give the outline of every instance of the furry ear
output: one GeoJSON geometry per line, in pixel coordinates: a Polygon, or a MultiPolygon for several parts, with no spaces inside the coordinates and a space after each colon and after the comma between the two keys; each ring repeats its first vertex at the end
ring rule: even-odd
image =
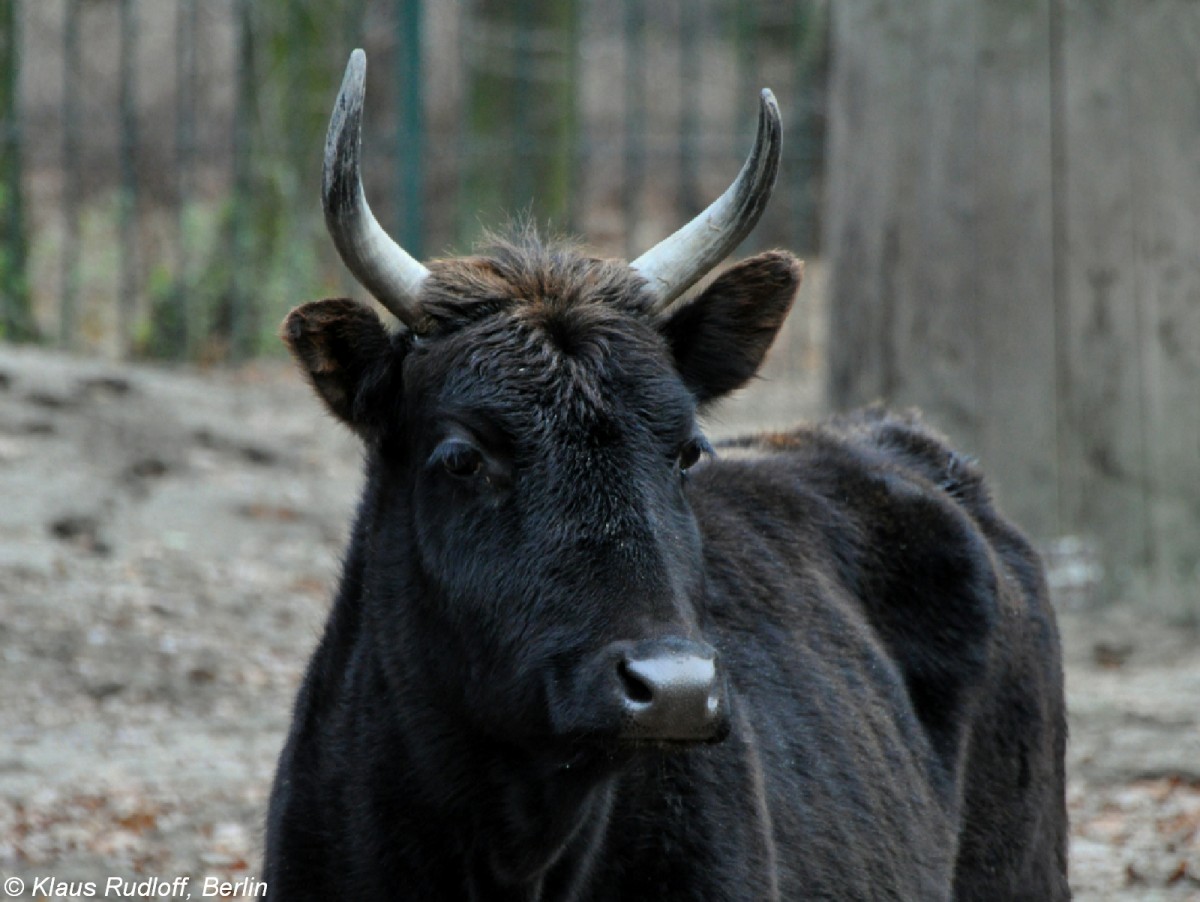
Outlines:
{"type": "Polygon", "coordinates": [[[670,347],[678,370],[699,404],[703,405],[744,385],[756,372],[790,309],[802,279],[803,264],[785,251],[771,251],[744,260],[726,270],[697,298],[674,312],[660,328],[670,347]]]}
{"type": "Polygon", "coordinates": [[[370,398],[374,391],[387,377],[392,357],[392,340],[375,313],[362,304],[350,299],[329,299],[305,304],[291,311],[281,327],[281,337],[319,396],[334,415],[358,432],[367,432],[372,421],[370,398]]]}

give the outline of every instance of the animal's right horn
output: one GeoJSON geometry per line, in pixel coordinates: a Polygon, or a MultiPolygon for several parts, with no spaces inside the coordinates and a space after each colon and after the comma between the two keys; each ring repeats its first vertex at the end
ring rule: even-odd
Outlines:
{"type": "Polygon", "coordinates": [[[326,137],[323,174],[323,204],[327,228],[342,259],[353,275],[385,307],[410,328],[414,328],[421,318],[417,297],[429,270],[391,239],[375,218],[367,202],[360,177],[361,124],[365,87],[366,57],[363,50],[355,49],[351,54],[335,105],[326,137]]]}

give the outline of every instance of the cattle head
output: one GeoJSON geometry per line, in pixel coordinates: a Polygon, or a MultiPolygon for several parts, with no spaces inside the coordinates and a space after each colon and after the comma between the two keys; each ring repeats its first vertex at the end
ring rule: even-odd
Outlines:
{"type": "Polygon", "coordinates": [[[528,228],[469,257],[419,263],[393,242],[375,221],[363,193],[358,166],[366,57],[357,50],[350,61],[327,137],[324,177],[325,220],[344,262],[401,324],[389,332],[372,310],[349,299],[325,300],[298,307],[285,319],[283,338],[329,410],[356,431],[367,448],[368,478],[350,563],[361,590],[362,616],[397,691],[426,693],[429,705],[482,733],[519,746],[575,748],[718,740],[727,732],[727,687],[720,656],[704,639],[704,548],[689,496],[692,471],[711,450],[697,425],[696,411],[751,379],[792,303],[801,275],[801,265],[785,252],[765,253],[734,265],[693,298],[683,294],[744,238],[761,213],[778,168],[781,126],[774,98],[764,90],[755,147],[732,187],[698,218],[632,263],[594,258],[569,247],[542,244],[528,228]]]}

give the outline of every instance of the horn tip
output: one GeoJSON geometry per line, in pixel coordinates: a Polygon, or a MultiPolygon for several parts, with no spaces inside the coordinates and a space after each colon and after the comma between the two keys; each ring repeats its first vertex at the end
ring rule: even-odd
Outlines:
{"type": "Polygon", "coordinates": [[[349,57],[344,76],[340,94],[344,95],[349,91],[360,93],[365,82],[366,64],[366,56],[363,49],[359,48],[352,51],[349,57]]]}
{"type": "Polygon", "coordinates": [[[326,134],[324,167],[323,172],[323,191],[327,197],[336,180],[341,177],[341,171],[347,164],[356,170],[360,122],[365,91],[365,77],[366,57],[362,49],[355,49],[350,56],[332,113],[326,134]]]}
{"type": "Polygon", "coordinates": [[[347,107],[361,106],[365,89],[366,56],[363,50],[355,49],[350,55],[335,105],[335,119],[347,107]]]}

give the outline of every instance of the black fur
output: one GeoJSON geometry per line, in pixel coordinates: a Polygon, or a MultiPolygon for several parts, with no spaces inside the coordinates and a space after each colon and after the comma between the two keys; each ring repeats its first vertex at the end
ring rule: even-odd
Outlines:
{"type": "Polygon", "coordinates": [[[649,317],[640,280],[625,266],[526,241],[483,256],[435,264],[425,300],[430,328],[386,340],[341,301],[305,306],[289,316],[284,337],[331,409],[365,438],[367,478],[336,601],[302,687],[271,799],[265,872],[271,900],[853,900],[1066,900],[1063,703],[1058,639],[1039,564],[1025,539],[995,511],[978,470],[914,417],[872,411],[718,447],[716,457],[680,473],[680,449],[696,438],[695,408],[750,379],[791,302],[800,272],[790,256],[774,252],[741,263],[665,323],[649,317]],[[701,638],[717,648],[729,687],[730,733],[721,743],[666,747],[623,740],[597,682],[596,652],[614,642],[666,636],[701,638]]]}

